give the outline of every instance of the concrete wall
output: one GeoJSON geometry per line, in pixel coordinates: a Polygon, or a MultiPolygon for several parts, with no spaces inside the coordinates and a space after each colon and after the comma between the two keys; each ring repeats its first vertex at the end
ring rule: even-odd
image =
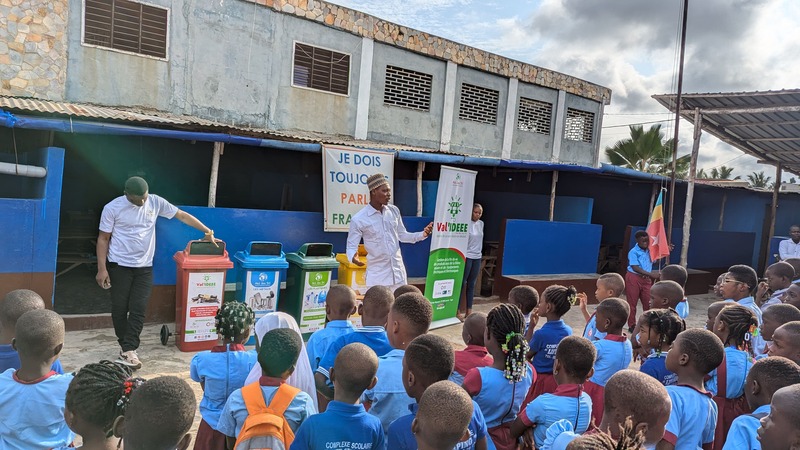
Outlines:
{"type": "Polygon", "coordinates": [[[553,134],[555,127],[558,93],[556,90],[520,82],[518,89],[518,95],[514,106],[516,111],[515,122],[513,125],[513,141],[511,145],[511,159],[543,161],[550,161],[552,156],[553,134]],[[550,134],[543,134],[530,131],[523,131],[518,129],[516,121],[519,121],[519,103],[521,97],[547,102],[553,105],[552,109],[550,134]]]}
{"type": "Polygon", "coordinates": [[[559,161],[567,163],[575,163],[583,165],[593,165],[596,148],[596,143],[599,139],[600,133],[599,126],[600,104],[568,93],[566,96],[565,109],[565,119],[566,117],[566,108],[571,108],[594,113],[593,136],[592,142],[586,142],[563,139],[559,157],[559,161]]]}
{"type": "Polygon", "coordinates": [[[451,140],[451,152],[493,157],[500,157],[502,152],[505,111],[507,103],[508,91],[508,79],[463,67],[459,67],[456,79],[456,99],[453,114],[453,124],[451,140]],[[461,102],[461,90],[464,83],[499,91],[497,119],[496,124],[492,125],[459,118],[459,110],[461,102]]]}

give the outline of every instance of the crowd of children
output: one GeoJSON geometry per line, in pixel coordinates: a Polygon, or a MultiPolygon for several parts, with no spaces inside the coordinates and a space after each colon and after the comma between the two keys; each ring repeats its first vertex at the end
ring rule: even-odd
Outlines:
{"type": "Polygon", "coordinates": [[[295,320],[285,313],[269,313],[256,321],[252,309],[240,302],[225,302],[215,316],[220,345],[195,355],[189,368],[191,379],[199,384],[204,394],[198,405],[188,382],[174,377],[136,378],[126,366],[105,360],[64,375],[59,359],[65,336],[63,320],[32,291],[17,289],[0,300],[0,449],[66,449],[80,441],[83,449],[187,449],[193,437],[188,433],[198,410],[201,418],[193,448],[200,450],[252,449],[256,448],[396,450],[677,449],[800,449],[800,286],[796,272],[800,260],[769,265],[762,282],[751,267],[736,264],[719,278],[715,290],[721,299],[708,307],[706,329],[687,327],[686,269],[667,265],[649,291],[650,307],[630,327],[631,305],[621,298],[626,282],[619,274],[603,274],[596,282],[596,309],[590,314],[589,297],[570,286],[552,285],[540,294],[528,285],[512,289],[508,302],[465,317],[461,334],[466,348],[456,351],[445,338],[428,333],[434,313],[431,304],[413,285],[392,290],[375,285],[358,301],[349,286],[332,286],[326,299],[326,326],[312,334],[305,345],[295,320]],[[587,325],[577,336],[562,319],[573,305],[579,305],[587,325]],[[244,348],[254,329],[256,351],[244,348]],[[362,326],[354,327],[349,318],[358,312],[362,326]]]}

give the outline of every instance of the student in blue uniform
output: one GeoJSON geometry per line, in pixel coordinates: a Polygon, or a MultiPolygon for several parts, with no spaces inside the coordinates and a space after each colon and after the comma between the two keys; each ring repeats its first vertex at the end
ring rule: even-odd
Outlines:
{"type": "MultiPolygon", "coordinates": [[[[388,448],[394,450],[417,450],[417,442],[411,430],[411,426],[419,408],[419,401],[428,387],[439,381],[446,380],[454,365],[454,356],[452,346],[445,338],[431,334],[425,334],[414,339],[407,348],[403,361],[403,384],[407,394],[416,401],[408,406],[411,413],[397,419],[389,425],[387,440],[388,448]]],[[[484,450],[488,448],[488,433],[485,420],[479,406],[473,400],[473,414],[468,427],[468,433],[455,445],[455,450],[484,450]]]]}
{"type": "MultiPolygon", "coordinates": [[[[12,346],[12,341],[15,335],[16,325],[18,319],[24,314],[30,311],[45,309],[45,304],[41,296],[32,290],[24,289],[19,289],[7,293],[0,302],[0,373],[1,373],[11,368],[16,369],[20,369],[20,359],[18,353],[12,346]]],[[[63,371],[60,361],[57,358],[50,369],[61,375],[63,371]]]]}
{"type": "MultiPolygon", "coordinates": [[[[625,292],[625,282],[621,275],[614,273],[601,274],[596,283],[595,299],[599,303],[608,298],[615,297],[619,298],[625,292]]],[[[596,313],[589,314],[588,307],[588,296],[584,293],[578,293],[578,299],[581,311],[586,322],[582,336],[593,341],[603,339],[606,335],[597,331],[596,324],[596,313]]]]}
{"type": "Polygon", "coordinates": [[[796,384],[775,391],[771,401],[769,415],[760,419],[760,427],[758,431],[758,438],[764,450],[794,450],[800,448],[800,410],[797,406],[800,402],[800,385],[796,384]]]}
{"type": "Polygon", "coordinates": [[[642,363],[640,371],[653,377],[665,386],[677,384],[677,375],[666,369],[666,359],[669,351],[678,335],[686,329],[685,323],[673,309],[651,309],[640,316],[637,323],[637,327],[639,331],[638,340],[644,352],[649,355],[642,363]]]}
{"type": "Polygon", "coordinates": [[[773,334],[772,342],[768,354],[770,356],[782,356],[788,358],[796,363],[800,364],[800,321],[793,321],[785,324],[777,328],[773,334]]]}
{"type": "Polygon", "coordinates": [[[333,386],[329,379],[329,370],[332,366],[339,351],[346,345],[356,342],[365,344],[369,347],[380,357],[393,350],[386,333],[386,326],[389,312],[394,301],[394,295],[388,287],[382,286],[374,286],[367,290],[361,305],[357,308],[362,320],[362,327],[335,339],[328,347],[321,359],[314,375],[316,387],[319,394],[330,400],[334,397],[333,386]]]}
{"type": "Polygon", "coordinates": [[[759,349],[754,348],[754,353],[756,353],[756,359],[767,357],[767,353],[772,342],[772,338],[775,330],[784,324],[793,321],[800,321],[800,310],[791,304],[781,304],[773,305],[764,312],[762,317],[763,321],[760,330],[760,335],[763,347],[759,349]]]}
{"type": "Polygon", "coordinates": [[[562,339],[572,335],[572,329],[563,322],[562,318],[577,300],[577,290],[572,286],[552,285],[545,289],[538,310],[539,315],[545,317],[547,321],[540,329],[535,331],[529,345],[527,357],[532,363],[537,374],[537,378],[530,396],[525,398],[527,403],[542,394],[554,392],[558,387],[553,375],[553,369],[556,358],[556,350],[562,339]]]}
{"type": "Polygon", "coordinates": [[[730,305],[730,302],[720,301],[716,301],[708,306],[707,311],[707,319],[705,329],[713,332],[715,321],[716,323],[716,318],[723,308],[730,305]]]}
{"type": "Polygon", "coordinates": [[[770,402],[775,392],[784,387],[800,383],[800,366],[784,357],[769,357],[757,361],[750,370],[746,381],[745,394],[750,409],[752,413],[739,416],[731,424],[723,450],[760,449],[761,445],[757,437],[757,431],[759,427],[759,420],[770,414],[770,402]]]}
{"type": "Polygon", "coordinates": [[[416,438],[419,450],[449,450],[454,448],[466,435],[473,412],[473,403],[464,390],[448,380],[444,380],[433,384],[425,391],[420,400],[418,413],[412,424],[412,431],[416,438]]]}
{"type": "MultiPolygon", "coordinates": [[[[666,266],[661,270],[659,281],[675,281],[685,292],[685,287],[688,280],[688,272],[683,266],[676,264],[671,264],[666,266]]],[[[681,318],[685,320],[689,315],[689,305],[687,297],[684,295],[683,299],[674,306],[674,308],[681,318]]]]}
{"type": "Polygon", "coordinates": [[[339,337],[353,332],[354,328],[348,317],[356,312],[356,294],[348,285],[342,285],[331,286],[326,297],[325,307],[327,322],[324,328],[316,331],[309,338],[306,347],[312,371],[316,372],[320,362],[331,343],[339,337]]]}
{"type": "MultiPolygon", "coordinates": [[[[650,304],[653,309],[675,309],[680,303],[684,296],[683,288],[676,282],[672,281],[659,281],[653,285],[650,291],[650,304]]],[[[637,359],[645,360],[652,354],[644,349],[638,339],[639,333],[639,324],[640,320],[637,320],[637,324],[630,336],[632,346],[637,359]]]]}
{"type": "Polygon", "coordinates": [[[760,325],[762,318],[762,312],[755,300],[753,296],[757,285],[758,279],[755,270],[748,266],[744,265],[734,265],[729,268],[723,280],[720,288],[724,299],[728,302],[735,302],[740,305],[748,308],[754,312],[760,325]]]}
{"type": "Polygon", "coordinates": [[[628,260],[629,264],[625,276],[625,286],[626,298],[629,305],[629,316],[627,319],[628,331],[632,332],[636,322],[637,303],[641,300],[643,311],[650,309],[650,290],[653,280],[660,278],[658,272],[653,271],[653,264],[650,254],[648,250],[650,238],[646,231],[640,230],[635,233],[635,239],[637,244],[631,248],[628,254],[628,260]]]}
{"type": "Polygon", "coordinates": [[[541,315],[537,309],[540,299],[538,291],[531,286],[525,285],[519,285],[511,289],[508,295],[508,302],[518,307],[524,313],[526,324],[524,335],[527,342],[531,340],[540,315],[541,315]]]}
{"type": "Polygon", "coordinates": [[[394,420],[407,414],[409,405],[415,401],[407,394],[403,385],[402,374],[403,357],[406,348],[414,338],[428,332],[432,319],[432,305],[423,295],[415,293],[407,293],[398,297],[394,302],[388,316],[387,335],[394,350],[380,357],[377,375],[378,381],[375,386],[365,391],[361,398],[363,403],[369,403],[369,413],[380,418],[384,431],[388,431],[389,426],[394,420]]]}
{"type": "Polygon", "coordinates": [[[781,301],[785,304],[790,304],[800,309],[800,283],[794,282],[783,294],[781,297],[781,301]]]}
{"type": "Polygon", "coordinates": [[[790,264],[784,261],[780,261],[769,266],[764,273],[765,281],[758,283],[755,300],[763,312],[773,305],[782,303],[781,297],[791,285],[795,277],[794,267],[790,264]]]}
{"type": "Polygon", "coordinates": [[[679,334],[667,359],[667,369],[678,375],[678,384],[666,387],[672,402],[672,409],[663,439],[659,444],[659,450],[694,450],[701,448],[708,450],[712,448],[717,419],[717,406],[712,399],[712,394],[704,389],[704,378],[709,372],[720,365],[724,357],[724,347],[719,338],[710,331],[693,328],[679,334]]]}
{"type": "Polygon", "coordinates": [[[338,354],[331,372],[331,377],[335,387],[335,396],[333,401],[329,403],[325,412],[311,416],[298,428],[290,450],[306,450],[339,448],[348,449],[383,450],[386,448],[384,432],[379,419],[367,413],[363,405],[359,403],[359,399],[364,390],[374,387],[377,381],[375,376],[378,368],[378,358],[370,348],[360,343],[352,343],[344,347],[338,354]]]}
{"type": "Polygon", "coordinates": [[[632,359],[632,348],[629,339],[622,333],[629,311],[629,305],[624,301],[617,298],[608,298],[598,306],[596,314],[598,330],[607,334],[604,339],[593,342],[597,350],[597,357],[594,367],[594,373],[584,387],[592,400],[592,417],[595,423],[601,423],[603,410],[603,390],[606,383],[613,374],[628,367],[632,359]]]}
{"type": "Polygon", "coordinates": [[[52,364],[58,357],[63,347],[65,329],[63,320],[59,315],[51,310],[40,309],[27,312],[21,316],[17,322],[16,334],[12,344],[19,354],[21,364],[19,369],[10,369],[0,374],[0,435],[0,449],[15,449],[54,448],[70,445],[75,436],[66,423],[64,417],[65,396],[70,382],[73,378],[72,374],[60,375],[51,370],[52,364]]]}
{"type": "Polygon", "coordinates": [[[517,440],[528,429],[532,426],[535,448],[539,448],[543,445],[548,427],[559,420],[568,420],[577,433],[585,432],[590,424],[592,405],[588,394],[583,391],[583,385],[592,374],[596,351],[591,341],[582,337],[570,336],[563,339],[558,345],[553,373],[557,386],[553,393],[544,393],[538,396],[521,410],[511,427],[511,436],[517,440]]]}

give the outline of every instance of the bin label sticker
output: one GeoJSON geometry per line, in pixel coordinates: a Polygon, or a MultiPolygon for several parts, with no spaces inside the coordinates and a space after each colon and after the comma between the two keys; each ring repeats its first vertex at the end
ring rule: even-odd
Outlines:
{"type": "Polygon", "coordinates": [[[244,291],[245,302],[255,313],[257,320],[268,313],[276,311],[278,296],[280,291],[279,276],[279,271],[269,270],[257,271],[259,270],[249,271],[246,278],[245,293],[244,291]]]}
{"type": "Polygon", "coordinates": [[[311,271],[305,273],[305,280],[303,292],[301,317],[300,324],[301,333],[312,333],[324,327],[326,315],[325,310],[325,301],[330,285],[330,271],[311,271]]]}
{"type": "Polygon", "coordinates": [[[184,335],[184,342],[194,342],[213,341],[217,340],[217,332],[215,326],[215,316],[221,304],[224,293],[224,272],[213,272],[209,273],[193,272],[189,274],[188,281],[184,335]]]}

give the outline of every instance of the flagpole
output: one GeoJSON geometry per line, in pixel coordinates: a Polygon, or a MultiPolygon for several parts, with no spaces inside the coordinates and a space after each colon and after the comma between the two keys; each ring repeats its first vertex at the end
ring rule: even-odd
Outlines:
{"type": "Polygon", "coordinates": [[[688,13],[688,0],[684,0],[681,33],[678,79],[675,109],[675,115],[672,162],[672,170],[669,194],[669,201],[667,227],[668,242],[672,243],[672,228],[674,213],[674,204],[676,177],[676,171],[680,117],[682,94],[683,73],[688,13]]]}

